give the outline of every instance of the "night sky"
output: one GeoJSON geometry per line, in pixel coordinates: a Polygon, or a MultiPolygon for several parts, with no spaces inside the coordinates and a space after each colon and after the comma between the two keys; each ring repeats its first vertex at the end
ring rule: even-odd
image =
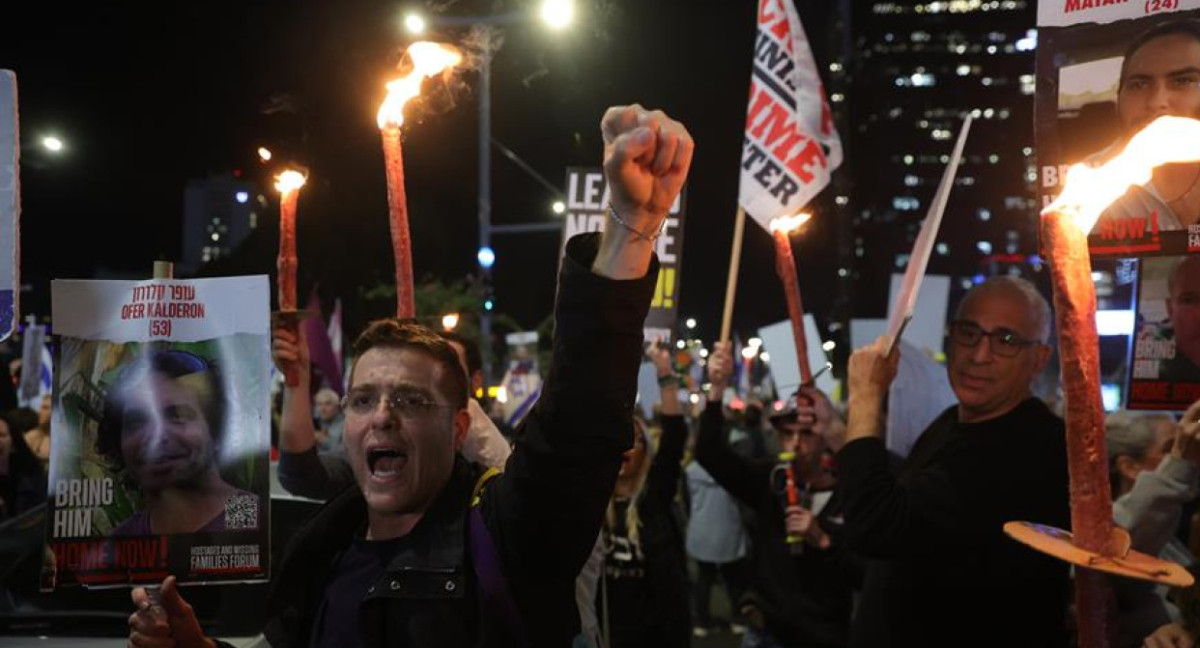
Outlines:
{"type": "MultiPolygon", "coordinates": [[[[393,276],[382,161],[374,114],[407,38],[400,25],[405,4],[360,1],[215,1],[144,8],[110,3],[24,8],[0,26],[0,66],[18,74],[22,148],[22,280],[33,288],[22,296],[24,312],[48,313],[50,279],[149,274],[153,259],[178,259],[185,182],[238,169],[265,188],[271,169],[259,164],[253,151],[263,144],[309,166],[312,178],[301,196],[299,230],[301,295],[317,282],[326,301],[339,294],[353,302],[361,287],[393,276]],[[67,141],[68,154],[51,158],[38,144],[50,132],[67,141]]],[[[538,24],[507,28],[493,62],[493,135],[558,185],[567,166],[600,165],[599,121],[606,105],[636,101],[663,110],[687,124],[697,142],[688,200],[680,317],[697,316],[700,336],[710,340],[717,335],[729,251],[754,31],[754,2],[745,0],[579,2],[577,21],[568,33],[550,34],[538,24]]],[[[444,96],[406,125],[405,156],[416,275],[452,281],[474,270],[476,245],[477,129],[476,76],[468,72],[453,97],[444,96]]],[[[495,279],[498,309],[530,328],[546,317],[552,305],[558,234],[496,235],[495,279]]],[[[748,223],[735,325],[744,333],[787,316],[767,234],[748,223]]],[[[493,159],[493,219],[496,224],[550,220],[554,196],[497,153],[493,159]]],[[[832,303],[835,272],[832,216],[819,213],[796,249],[806,305],[821,319],[832,303]]],[[[272,272],[277,235],[273,214],[237,256],[209,273],[250,274],[272,272]]],[[[802,15],[822,65],[827,64],[828,3],[801,2],[802,15]]],[[[537,8],[535,2],[464,2],[434,2],[450,15],[537,8]]],[[[443,40],[462,39],[464,31],[443,31],[443,40]]]]}

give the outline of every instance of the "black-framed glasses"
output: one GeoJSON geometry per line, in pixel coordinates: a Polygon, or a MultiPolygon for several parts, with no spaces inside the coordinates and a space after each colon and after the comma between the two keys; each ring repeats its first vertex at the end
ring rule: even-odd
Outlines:
{"type": "Polygon", "coordinates": [[[985,337],[990,338],[990,347],[993,352],[1002,357],[1014,357],[1026,348],[1038,345],[1037,341],[1028,339],[1007,328],[999,328],[992,331],[987,331],[977,324],[968,320],[956,320],[949,325],[949,337],[957,345],[969,348],[975,348],[985,337]]]}
{"type": "Polygon", "coordinates": [[[423,418],[438,410],[455,408],[453,406],[440,404],[418,392],[408,391],[399,391],[386,394],[379,390],[370,388],[352,389],[342,400],[342,408],[356,415],[365,416],[374,413],[381,402],[386,403],[388,410],[398,414],[403,418],[411,420],[423,418]]]}

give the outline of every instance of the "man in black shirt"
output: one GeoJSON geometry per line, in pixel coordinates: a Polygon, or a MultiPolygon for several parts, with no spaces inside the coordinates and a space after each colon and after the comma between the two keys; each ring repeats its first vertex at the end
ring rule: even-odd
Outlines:
{"type": "MultiPolygon", "coordinates": [[[[659,268],[653,254],[658,231],[685,180],[694,144],[682,124],[636,105],[609,109],[602,122],[611,221],[603,234],[578,235],[568,242],[560,272],[553,359],[542,397],[524,422],[520,441],[501,476],[492,478],[457,455],[468,429],[467,379],[449,343],[426,328],[396,320],[377,321],[359,338],[346,404],[345,449],[358,486],[335,497],[296,535],[284,557],[267,603],[266,641],[276,648],[310,646],[567,646],[580,627],[573,594],[575,578],[593,547],[630,435],[644,323],[659,268]]],[[[151,604],[145,590],[135,590],[130,642],[134,646],[212,647],[214,642],[200,633],[196,619],[171,582],[164,583],[161,608],[151,604]]]]}
{"type": "Polygon", "coordinates": [[[930,425],[918,440],[897,477],[889,471],[881,421],[883,401],[896,369],[898,354],[887,359],[885,341],[853,353],[848,372],[850,395],[846,443],[837,454],[839,481],[845,500],[845,535],[851,547],[871,558],[849,645],[856,647],[994,646],[998,648],[1064,646],[1068,580],[1067,566],[1007,538],[1001,528],[1006,521],[1021,520],[1070,528],[1064,423],[1031,394],[1031,382],[1049,360],[1050,307],[1032,285],[1021,279],[997,276],[975,288],[963,298],[950,329],[947,371],[958,402],[930,425]]]}

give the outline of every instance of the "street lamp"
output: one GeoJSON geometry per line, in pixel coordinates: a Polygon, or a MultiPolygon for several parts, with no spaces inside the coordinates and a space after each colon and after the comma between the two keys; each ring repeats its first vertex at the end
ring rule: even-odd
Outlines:
{"type": "Polygon", "coordinates": [[[414,13],[409,13],[404,18],[404,25],[407,32],[413,35],[420,35],[426,30],[427,24],[424,18],[418,14],[414,13]]]}
{"type": "Polygon", "coordinates": [[[443,316],[441,322],[444,330],[449,331],[453,331],[459,323],[459,313],[451,313],[443,316]]]}
{"type": "Polygon", "coordinates": [[[685,322],[686,329],[692,330],[696,328],[697,324],[697,319],[688,317],[685,322]]]}
{"type": "Polygon", "coordinates": [[[42,139],[42,146],[48,151],[52,153],[57,153],[62,152],[65,146],[64,142],[59,138],[55,136],[47,136],[42,139]]]}
{"type": "Polygon", "coordinates": [[[543,0],[540,12],[541,20],[553,29],[561,29],[567,26],[572,22],[574,15],[574,4],[572,0],[543,0]]]}
{"type": "Polygon", "coordinates": [[[555,201],[552,205],[552,211],[556,214],[560,215],[565,213],[566,209],[566,204],[562,201],[555,201]]]}

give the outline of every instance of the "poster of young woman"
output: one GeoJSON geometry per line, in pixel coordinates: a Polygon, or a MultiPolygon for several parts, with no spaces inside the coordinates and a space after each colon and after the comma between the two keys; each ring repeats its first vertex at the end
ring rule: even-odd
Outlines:
{"type": "Polygon", "coordinates": [[[269,289],[266,276],[175,281],[54,281],[51,301],[59,349],[55,359],[47,545],[41,585],[45,591],[69,585],[112,586],[158,582],[171,573],[181,582],[264,581],[269,575],[269,289]]]}

